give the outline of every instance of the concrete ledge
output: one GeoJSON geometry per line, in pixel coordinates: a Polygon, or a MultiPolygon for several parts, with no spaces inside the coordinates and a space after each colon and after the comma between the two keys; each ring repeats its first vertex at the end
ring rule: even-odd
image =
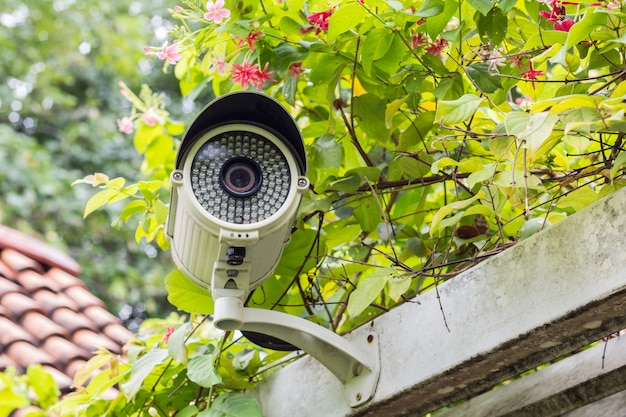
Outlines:
{"type": "MultiPolygon", "coordinates": [[[[341,385],[330,373],[309,357],[303,358],[261,382],[253,394],[257,397],[266,417],[404,416],[425,414],[459,400],[470,398],[513,376],[561,356],[626,326],[626,240],[623,235],[626,228],[626,190],[621,190],[563,221],[471,269],[438,288],[450,332],[445,327],[436,293],[432,291],[415,299],[418,303],[404,304],[367,325],[379,334],[381,374],[377,390],[371,402],[357,409],[351,409],[344,400],[341,385]]],[[[357,329],[355,335],[367,329],[357,329]]]]}
{"type": "MultiPolygon", "coordinates": [[[[607,413],[610,400],[598,401],[626,389],[626,337],[612,339],[566,358],[529,375],[481,395],[441,413],[436,417],[481,417],[487,415],[491,417],[530,417],[583,416],[594,417],[603,415],[610,416],[622,415],[623,411],[615,413],[607,413]],[[602,412],[598,412],[598,407],[604,407],[602,412]]],[[[624,403],[622,398],[621,407],[624,403]]]]}

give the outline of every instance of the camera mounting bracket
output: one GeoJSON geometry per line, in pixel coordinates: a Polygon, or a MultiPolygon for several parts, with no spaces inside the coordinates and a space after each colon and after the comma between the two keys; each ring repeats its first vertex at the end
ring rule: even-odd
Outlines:
{"type": "Polygon", "coordinates": [[[277,338],[296,346],[316,359],[343,383],[345,400],[352,407],[360,406],[372,398],[377,386],[380,373],[380,364],[378,335],[372,330],[349,341],[325,328],[302,318],[271,310],[244,307],[241,298],[228,296],[215,299],[214,325],[221,330],[238,330],[259,333],[277,338]]]}

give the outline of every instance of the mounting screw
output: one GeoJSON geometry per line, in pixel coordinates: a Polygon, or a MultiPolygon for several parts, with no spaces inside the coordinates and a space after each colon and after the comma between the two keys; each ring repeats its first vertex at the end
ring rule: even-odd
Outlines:
{"type": "Polygon", "coordinates": [[[300,178],[298,181],[298,186],[301,187],[306,187],[308,184],[307,180],[303,178],[300,178]]]}
{"type": "Polygon", "coordinates": [[[356,399],[357,401],[361,401],[362,396],[361,393],[357,393],[356,395],[356,399]]]}
{"type": "Polygon", "coordinates": [[[371,335],[368,335],[367,339],[368,343],[372,343],[374,339],[374,336],[370,334],[371,335]]]}
{"type": "Polygon", "coordinates": [[[181,181],[183,178],[183,176],[181,172],[175,172],[172,174],[172,178],[176,181],[181,181]]]}

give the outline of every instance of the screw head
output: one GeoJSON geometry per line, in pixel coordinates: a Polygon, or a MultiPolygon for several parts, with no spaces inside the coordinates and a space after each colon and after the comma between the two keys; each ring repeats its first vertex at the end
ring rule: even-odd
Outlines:
{"type": "Polygon", "coordinates": [[[181,172],[175,172],[172,174],[172,178],[177,181],[181,181],[183,178],[183,176],[181,172]]]}

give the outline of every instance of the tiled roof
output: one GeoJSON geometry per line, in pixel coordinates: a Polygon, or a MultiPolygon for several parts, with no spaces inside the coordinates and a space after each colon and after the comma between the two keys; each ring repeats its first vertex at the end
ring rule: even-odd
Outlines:
{"type": "Polygon", "coordinates": [[[62,392],[70,392],[73,375],[92,355],[101,346],[115,353],[121,353],[121,347],[132,337],[132,333],[125,328],[119,319],[107,311],[102,301],[93,295],[79,278],[80,268],[76,262],[62,251],[27,235],[4,226],[0,225],[0,371],[11,365],[23,372],[31,364],[41,364],[56,380],[62,392]]]}

